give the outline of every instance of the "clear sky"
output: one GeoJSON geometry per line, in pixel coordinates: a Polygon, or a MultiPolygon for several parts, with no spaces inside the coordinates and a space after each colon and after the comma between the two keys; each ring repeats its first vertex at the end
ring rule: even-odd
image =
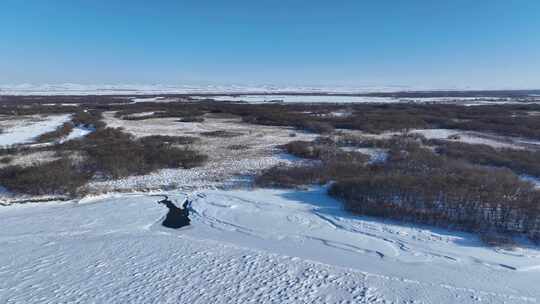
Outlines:
{"type": "Polygon", "coordinates": [[[295,1],[261,0],[230,1],[55,0],[2,0],[0,4],[0,83],[152,83],[174,84],[195,82],[294,85],[404,85],[446,88],[452,87],[493,88],[540,88],[540,0],[407,0],[295,1]]]}

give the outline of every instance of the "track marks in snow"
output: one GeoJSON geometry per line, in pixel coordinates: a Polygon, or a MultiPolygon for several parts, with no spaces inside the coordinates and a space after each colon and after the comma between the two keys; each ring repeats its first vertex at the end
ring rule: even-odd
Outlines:
{"type": "MultiPolygon", "coordinates": [[[[9,209],[2,213],[3,225],[0,235],[0,303],[68,303],[72,302],[119,303],[477,303],[528,303],[536,301],[535,273],[530,273],[486,267],[473,263],[461,269],[472,268],[457,279],[448,273],[454,266],[444,268],[437,264],[428,265],[403,263],[376,248],[400,235],[399,240],[419,232],[407,229],[405,234],[385,232],[376,222],[366,222],[363,226],[333,213],[336,229],[312,213],[312,209],[296,200],[275,199],[282,192],[260,192],[253,200],[243,192],[208,191],[188,195],[193,201],[191,208],[198,212],[190,228],[176,230],[166,229],[158,223],[167,211],[155,203],[155,197],[121,195],[115,198],[105,198],[100,202],[9,209]],[[355,267],[337,266],[342,255],[329,259],[334,262],[321,263],[301,255],[300,250],[307,245],[327,256],[341,252],[351,253],[355,267]],[[296,238],[300,241],[298,247],[288,247],[291,253],[276,252],[283,246],[288,245],[296,238]],[[231,236],[246,235],[237,231],[252,233],[247,243],[238,242],[231,236]],[[388,240],[382,241],[363,235],[362,230],[388,240]],[[394,274],[392,268],[410,267],[402,274],[394,274]],[[233,232],[225,235],[209,225],[233,232]],[[504,279],[491,279],[492,274],[502,274],[504,279]],[[376,265],[376,270],[369,270],[370,263],[376,265]],[[269,248],[258,248],[261,243],[269,248]]],[[[420,243],[407,244],[413,253],[426,248],[414,248],[420,243]]],[[[186,193],[169,196],[181,201],[186,193]]],[[[391,225],[383,226],[389,229],[398,229],[391,225]]],[[[317,208],[331,207],[322,203],[317,208]]]]}

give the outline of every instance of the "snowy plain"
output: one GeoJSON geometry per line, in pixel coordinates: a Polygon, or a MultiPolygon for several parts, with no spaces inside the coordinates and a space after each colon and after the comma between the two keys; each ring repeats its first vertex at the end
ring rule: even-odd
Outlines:
{"type": "Polygon", "coordinates": [[[139,194],[117,194],[61,203],[28,204],[0,208],[3,228],[0,232],[0,303],[320,303],[535,303],[540,295],[538,287],[540,252],[533,248],[508,251],[485,248],[474,235],[351,216],[344,212],[338,202],[325,195],[323,187],[304,190],[205,190],[186,193],[178,192],[167,193],[178,206],[188,196],[191,201],[192,225],[178,230],[169,229],[160,226],[167,209],[156,203],[159,197],[139,194]]]}
{"type": "Polygon", "coordinates": [[[45,117],[39,117],[31,116],[24,119],[13,119],[2,121],[1,126],[3,127],[3,131],[0,135],[0,146],[8,146],[12,145],[30,143],[38,136],[47,132],[54,131],[57,127],[70,120],[70,115],[66,114],[67,115],[53,115],[45,117]]]}
{"type": "MultiPolygon", "coordinates": [[[[178,123],[176,118],[148,119],[144,122],[116,119],[113,112],[106,112],[103,119],[109,126],[123,127],[137,137],[152,135],[175,135],[198,136],[202,133],[225,129],[243,134],[232,138],[204,138],[195,146],[211,156],[207,166],[190,170],[163,170],[154,174],[93,184],[123,191],[151,185],[163,186],[172,183],[170,188],[182,188],[167,193],[179,207],[186,197],[191,201],[191,226],[174,231],[160,226],[168,210],[156,203],[163,192],[146,193],[115,193],[66,202],[0,206],[0,303],[343,303],[537,303],[540,299],[540,248],[523,241],[515,249],[487,248],[475,235],[430,227],[352,215],[343,210],[341,203],[327,196],[323,187],[292,190],[247,189],[225,190],[215,188],[232,179],[282,162],[289,163],[299,160],[276,152],[275,145],[298,139],[310,140],[316,135],[296,132],[293,138],[290,129],[242,124],[238,119],[206,118],[204,123],[178,123]],[[250,148],[234,152],[228,147],[233,144],[250,148]]],[[[385,150],[361,150],[378,162],[385,158],[385,150]]],[[[84,136],[92,130],[75,129],[68,137],[84,136]]],[[[450,134],[442,130],[434,130],[433,138],[447,138],[450,134]]],[[[48,124],[50,131],[65,121],[59,118],[48,124]]],[[[21,132],[16,142],[22,142],[28,132],[21,132]]],[[[40,134],[33,128],[32,138],[40,134]]]]}
{"type": "Polygon", "coordinates": [[[226,84],[221,85],[213,84],[180,84],[176,85],[166,84],[81,84],[73,83],[51,84],[36,84],[28,83],[26,84],[0,84],[0,95],[134,95],[157,94],[193,94],[200,93],[204,94],[211,93],[236,93],[240,92],[245,93],[292,92],[317,93],[351,93],[374,92],[386,92],[412,90],[427,90],[433,88],[387,85],[341,86],[304,86],[298,85],[294,86],[272,85],[248,85],[226,84]]]}
{"type": "Polygon", "coordinates": [[[222,96],[200,97],[192,97],[196,99],[212,99],[218,101],[232,101],[237,102],[260,103],[278,102],[289,103],[392,103],[399,102],[399,100],[394,98],[380,97],[347,96],[317,95],[241,95],[239,96],[222,96]]]}
{"type": "Polygon", "coordinates": [[[490,104],[508,104],[517,103],[517,101],[508,100],[500,101],[487,97],[421,97],[412,99],[408,98],[382,97],[352,96],[343,96],[322,94],[318,95],[297,95],[293,94],[267,95],[246,94],[242,95],[227,95],[205,96],[193,96],[194,100],[212,99],[216,101],[225,101],[255,103],[375,103],[379,104],[390,103],[415,103],[419,104],[426,103],[440,103],[459,104],[467,106],[490,104]]]}
{"type": "Polygon", "coordinates": [[[486,145],[496,148],[525,149],[531,147],[540,148],[540,141],[534,140],[526,140],[518,138],[498,135],[474,131],[451,129],[417,129],[409,131],[411,133],[420,134],[429,139],[435,139],[448,140],[470,144],[477,144],[486,145]]]}

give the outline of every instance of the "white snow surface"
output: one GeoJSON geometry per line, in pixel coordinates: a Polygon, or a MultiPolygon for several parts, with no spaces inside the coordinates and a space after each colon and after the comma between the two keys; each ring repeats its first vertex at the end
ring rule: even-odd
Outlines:
{"type": "MultiPolygon", "coordinates": [[[[279,94],[273,95],[255,94],[229,95],[199,96],[193,96],[194,99],[213,99],[217,101],[227,101],[255,103],[267,103],[271,102],[294,103],[416,103],[420,104],[425,103],[459,104],[464,106],[518,104],[522,103],[522,101],[506,98],[500,99],[488,97],[429,97],[407,98],[385,97],[377,97],[359,96],[345,95],[339,96],[322,93],[318,95],[279,94]]],[[[530,99],[526,103],[538,103],[538,101],[530,99]]]]}
{"type": "MultiPolygon", "coordinates": [[[[320,95],[260,95],[254,94],[252,95],[239,95],[233,96],[229,95],[209,96],[194,96],[195,99],[213,99],[217,101],[227,101],[255,103],[284,102],[282,103],[458,103],[466,105],[475,105],[497,103],[489,98],[475,97],[458,97],[418,98],[413,99],[405,98],[383,97],[350,96],[320,95]]],[[[512,103],[511,101],[507,101],[503,104],[512,103]]]]}
{"type": "Polygon", "coordinates": [[[540,251],[536,247],[516,249],[512,252],[483,247],[476,237],[468,234],[384,221],[347,214],[338,202],[326,196],[324,187],[307,190],[207,190],[189,193],[169,193],[171,199],[179,206],[187,195],[191,201],[191,226],[175,230],[160,226],[167,209],[156,203],[158,197],[125,194],[84,199],[79,202],[16,205],[0,208],[2,227],[0,231],[0,303],[434,303],[535,303],[540,295],[539,278],[540,251]]]}
{"type": "Polygon", "coordinates": [[[33,142],[36,137],[47,132],[54,131],[56,128],[69,120],[71,116],[68,114],[63,115],[54,115],[43,117],[37,117],[33,116],[20,119],[12,119],[7,121],[3,121],[2,124],[8,127],[3,129],[3,133],[0,133],[0,146],[6,146],[33,142]]]}
{"type": "Polygon", "coordinates": [[[472,144],[481,144],[490,146],[496,148],[501,148],[524,149],[528,145],[533,145],[534,141],[528,141],[516,138],[501,136],[478,132],[461,130],[447,129],[419,129],[410,131],[410,133],[415,133],[423,135],[428,139],[437,139],[448,140],[472,144]],[[450,139],[451,136],[458,136],[458,139],[450,139]]]}
{"type": "Polygon", "coordinates": [[[82,126],[77,126],[73,128],[73,129],[66,137],[61,140],[61,142],[63,142],[84,137],[89,134],[95,131],[95,129],[82,126]]]}
{"type": "Polygon", "coordinates": [[[231,101],[238,102],[242,101],[250,103],[264,103],[273,102],[296,103],[392,103],[399,102],[399,100],[394,98],[380,97],[345,96],[319,95],[314,96],[312,95],[308,96],[304,95],[241,95],[239,96],[222,96],[200,97],[193,97],[196,99],[213,99],[217,101],[231,101]]]}
{"type": "Polygon", "coordinates": [[[178,98],[174,98],[156,97],[139,97],[137,98],[131,98],[131,102],[134,103],[148,102],[161,103],[175,102],[180,100],[178,98]]]}
{"type": "MultiPolygon", "coordinates": [[[[310,86],[302,86],[294,85],[290,86],[278,85],[256,85],[234,84],[223,85],[211,84],[179,84],[175,85],[167,84],[78,84],[74,83],[52,84],[0,84],[0,96],[3,95],[132,95],[155,94],[167,94],[214,93],[218,94],[239,93],[258,93],[281,92],[327,93],[351,93],[374,92],[390,92],[397,91],[412,90],[414,87],[406,86],[380,85],[334,86],[322,86],[318,85],[310,86]]],[[[433,88],[421,87],[416,87],[415,90],[424,90],[433,88]]]]}

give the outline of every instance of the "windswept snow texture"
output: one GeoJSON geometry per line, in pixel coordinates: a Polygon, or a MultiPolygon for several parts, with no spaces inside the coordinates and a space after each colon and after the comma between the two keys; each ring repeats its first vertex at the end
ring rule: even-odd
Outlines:
{"type": "Polygon", "coordinates": [[[188,195],[191,200],[191,225],[177,230],[161,227],[167,209],[156,203],[161,197],[125,194],[84,200],[79,203],[10,206],[1,208],[2,226],[0,230],[0,303],[376,303],[535,303],[540,295],[539,278],[540,252],[535,248],[504,251],[482,247],[475,236],[352,216],[344,212],[338,202],[325,195],[323,187],[304,191],[275,190],[233,191],[209,190],[196,193],[167,193],[177,206],[188,195]]]}
{"type": "Polygon", "coordinates": [[[58,115],[48,116],[44,118],[31,117],[30,119],[20,119],[8,121],[8,126],[0,135],[0,146],[12,145],[30,143],[38,136],[47,132],[54,131],[59,126],[69,120],[70,115],[66,114],[67,115],[58,115]]]}

